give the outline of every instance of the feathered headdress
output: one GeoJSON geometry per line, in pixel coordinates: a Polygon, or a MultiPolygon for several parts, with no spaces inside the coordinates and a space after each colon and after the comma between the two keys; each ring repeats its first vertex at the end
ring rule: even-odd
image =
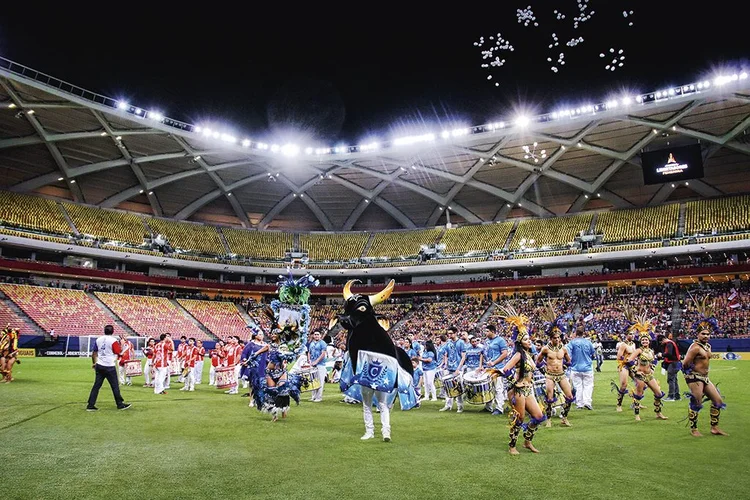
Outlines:
{"type": "Polygon", "coordinates": [[[549,339],[555,333],[559,333],[561,337],[566,336],[568,327],[567,320],[564,315],[559,315],[557,314],[551,301],[546,301],[540,313],[540,316],[544,322],[544,330],[545,334],[549,339]]]}
{"type": "Polygon", "coordinates": [[[715,303],[706,296],[700,301],[692,299],[699,316],[692,326],[693,331],[696,333],[703,330],[708,330],[715,334],[721,333],[721,331],[717,320],[714,315],[715,303]]]}
{"type": "Polygon", "coordinates": [[[638,314],[632,307],[626,307],[624,314],[628,324],[627,327],[627,331],[632,332],[639,337],[639,341],[646,337],[650,340],[654,340],[653,336],[653,332],[655,329],[654,321],[656,316],[649,318],[645,312],[638,314]]]}
{"type": "Polygon", "coordinates": [[[311,293],[310,288],[319,285],[319,281],[309,274],[309,273],[296,280],[289,269],[287,276],[279,275],[277,281],[279,297],[280,301],[287,304],[303,305],[308,303],[311,293]]]}
{"type": "Polygon", "coordinates": [[[528,317],[516,311],[512,306],[508,305],[502,306],[498,305],[498,309],[500,310],[500,317],[505,320],[508,324],[512,325],[512,334],[511,339],[515,342],[517,341],[519,334],[523,335],[528,333],[527,325],[529,321],[528,317]]]}

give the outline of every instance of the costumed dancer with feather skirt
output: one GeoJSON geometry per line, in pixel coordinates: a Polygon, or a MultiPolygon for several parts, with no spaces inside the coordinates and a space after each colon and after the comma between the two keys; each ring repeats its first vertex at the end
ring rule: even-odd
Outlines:
{"type": "Polygon", "coordinates": [[[717,387],[709,379],[709,367],[711,356],[711,347],[708,342],[711,333],[717,334],[721,332],[714,314],[714,303],[705,298],[701,301],[694,301],[699,314],[699,318],[692,327],[698,336],[688,350],[684,359],[682,369],[685,376],[685,380],[690,390],[689,396],[690,400],[688,418],[692,436],[698,437],[702,436],[697,427],[698,415],[703,406],[703,401],[711,400],[710,417],[710,432],[714,435],[728,436],[728,434],[718,427],[721,412],[726,406],[717,387]]]}
{"type": "Polygon", "coordinates": [[[571,364],[570,356],[562,341],[568,327],[567,322],[564,316],[558,316],[551,303],[547,302],[543,311],[542,316],[545,322],[544,327],[548,342],[540,351],[535,361],[538,366],[544,361],[546,365],[545,376],[545,401],[546,427],[551,427],[552,408],[556,400],[555,389],[558,384],[564,397],[564,401],[561,417],[561,424],[567,427],[571,426],[567,418],[572,404],[575,400],[570,382],[565,373],[565,367],[571,364]]]}
{"type": "Polygon", "coordinates": [[[509,433],[509,453],[514,456],[519,454],[516,445],[518,437],[522,430],[525,441],[523,446],[534,453],[540,452],[531,444],[538,426],[545,421],[547,417],[542,411],[535,397],[533,375],[536,368],[531,350],[532,342],[527,327],[529,318],[519,313],[510,306],[500,306],[501,316],[512,328],[512,339],[516,350],[502,371],[494,370],[487,370],[494,376],[502,375],[509,378],[508,398],[512,406],[511,425],[509,433]],[[531,419],[528,424],[523,424],[527,411],[531,419]]]}
{"type": "Polygon", "coordinates": [[[654,327],[652,318],[648,318],[645,314],[637,315],[630,313],[627,318],[631,323],[630,329],[638,334],[640,344],[627,359],[627,365],[634,367],[634,375],[636,380],[642,383],[636,385],[633,394],[633,407],[636,421],[640,421],[641,400],[644,396],[645,387],[649,388],[654,394],[654,411],[658,420],[665,420],[669,419],[662,414],[663,400],[665,394],[660,388],[659,382],[654,376],[654,369],[658,357],[650,347],[654,327]]]}
{"type": "Polygon", "coordinates": [[[299,404],[301,380],[300,375],[287,372],[287,366],[292,364],[304,353],[311,320],[310,315],[310,307],[308,303],[311,294],[310,288],[320,283],[308,273],[296,281],[290,271],[288,276],[279,275],[278,286],[279,299],[273,301],[264,311],[272,322],[272,327],[268,349],[256,352],[250,357],[249,361],[252,390],[256,408],[262,412],[271,414],[273,421],[286,417],[292,400],[299,404]],[[267,351],[267,364],[263,374],[258,368],[259,356],[267,351]]]}

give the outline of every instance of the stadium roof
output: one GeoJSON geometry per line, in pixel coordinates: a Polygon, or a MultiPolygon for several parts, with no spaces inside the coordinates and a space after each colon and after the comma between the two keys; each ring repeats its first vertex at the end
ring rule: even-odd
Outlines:
{"type": "Polygon", "coordinates": [[[750,124],[750,84],[746,72],[636,96],[617,96],[599,104],[589,103],[541,116],[507,117],[507,121],[450,130],[422,130],[414,136],[375,144],[322,148],[267,144],[203,129],[88,91],[0,57],[0,169],[3,189],[54,196],[106,208],[117,208],[184,220],[241,225],[249,228],[342,231],[429,227],[446,223],[446,209],[453,223],[482,223],[522,216],[556,216],[594,209],[626,208],[660,204],[674,200],[717,196],[750,191],[748,128],[750,124]],[[647,150],[698,142],[703,146],[705,177],[687,182],[644,185],[639,154],[647,150]]]}

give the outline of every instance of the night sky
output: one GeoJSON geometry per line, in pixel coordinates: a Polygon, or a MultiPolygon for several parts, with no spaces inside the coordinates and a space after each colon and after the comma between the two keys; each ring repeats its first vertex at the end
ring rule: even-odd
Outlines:
{"type": "Polygon", "coordinates": [[[746,46],[747,26],[740,2],[702,2],[700,8],[688,8],[688,2],[589,0],[592,18],[574,30],[572,18],[579,12],[576,0],[554,2],[525,0],[517,2],[453,2],[417,8],[401,3],[348,2],[337,8],[293,7],[287,2],[273,2],[279,7],[226,7],[232,3],[202,3],[197,10],[179,6],[154,8],[162,2],[99,4],[92,8],[50,7],[32,13],[26,4],[4,5],[0,23],[0,55],[83,87],[192,123],[205,124],[258,140],[291,140],[305,144],[351,144],[375,137],[381,140],[422,130],[484,123],[513,115],[517,109],[533,113],[554,111],[563,105],[602,101],[612,93],[659,90],[663,86],[689,83],[720,68],[748,67],[746,46]],[[499,32],[514,45],[515,51],[502,54],[507,64],[489,73],[474,42],[499,32]],[[625,65],[614,72],[605,71],[601,52],[624,49],[625,65]],[[533,8],[539,27],[518,24],[516,8],[533,8]],[[546,57],[556,58],[564,51],[566,64],[553,74],[546,57]],[[564,45],[573,35],[585,38],[576,48],[564,45]],[[560,46],[549,51],[553,31],[558,35],[560,46]],[[556,20],[553,9],[566,13],[566,20],[556,20]],[[622,11],[635,13],[625,19],[622,11]]]}

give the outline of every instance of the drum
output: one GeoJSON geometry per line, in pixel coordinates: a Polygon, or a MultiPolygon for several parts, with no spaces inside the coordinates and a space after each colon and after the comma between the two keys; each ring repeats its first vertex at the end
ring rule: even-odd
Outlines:
{"type": "Polygon", "coordinates": [[[484,372],[479,373],[471,371],[464,374],[463,380],[464,386],[464,400],[470,404],[483,405],[493,400],[495,396],[495,389],[494,384],[490,377],[484,372]]]}
{"type": "Polygon", "coordinates": [[[546,399],[546,378],[544,374],[540,370],[536,370],[533,375],[533,380],[534,390],[538,401],[542,401],[546,399]]]}
{"type": "Polygon", "coordinates": [[[182,370],[181,369],[179,361],[176,359],[174,359],[170,362],[169,369],[170,376],[175,375],[180,375],[182,370]]]}
{"type": "Polygon", "coordinates": [[[301,382],[300,387],[300,392],[308,392],[320,389],[321,385],[321,382],[317,368],[309,366],[308,367],[302,368],[299,374],[301,382]]]}
{"type": "Polygon", "coordinates": [[[232,387],[237,386],[237,380],[234,366],[228,367],[217,367],[215,370],[215,375],[216,385],[217,389],[228,389],[232,387]]]}
{"type": "Polygon", "coordinates": [[[460,376],[456,374],[448,374],[440,379],[445,390],[447,397],[452,398],[460,396],[463,392],[463,388],[460,376]]]}
{"type": "Polygon", "coordinates": [[[136,359],[137,360],[124,361],[123,365],[126,377],[141,376],[143,375],[142,365],[140,360],[136,359]]]}

